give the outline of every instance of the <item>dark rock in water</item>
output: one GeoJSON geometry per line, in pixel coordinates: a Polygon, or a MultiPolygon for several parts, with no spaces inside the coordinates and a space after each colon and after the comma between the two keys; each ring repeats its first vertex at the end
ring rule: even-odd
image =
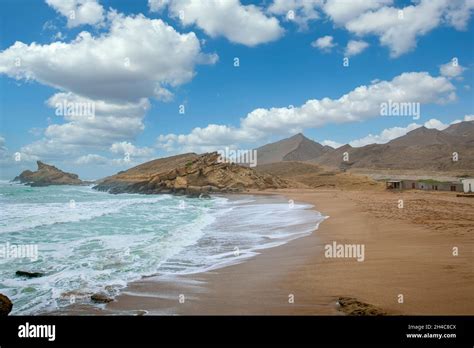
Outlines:
{"type": "Polygon", "coordinates": [[[30,278],[35,278],[44,276],[44,273],[36,272],[18,271],[16,271],[16,275],[18,276],[22,276],[30,278]]]}
{"type": "Polygon", "coordinates": [[[91,296],[91,300],[96,303],[108,303],[113,301],[113,299],[104,294],[96,293],[91,296]]]}
{"type": "Polygon", "coordinates": [[[54,166],[46,164],[40,161],[37,161],[38,170],[34,172],[27,170],[24,171],[12,181],[18,181],[25,184],[29,185],[33,187],[39,187],[53,185],[79,185],[90,184],[89,182],[85,182],[79,179],[78,175],[70,173],[64,172],[54,166]]]}
{"type": "Polygon", "coordinates": [[[211,198],[209,194],[202,193],[204,194],[200,194],[199,197],[199,198],[204,199],[209,199],[211,198]]]}
{"type": "Polygon", "coordinates": [[[0,316],[6,316],[11,312],[13,305],[9,298],[6,296],[2,294],[0,294],[0,316]]]}

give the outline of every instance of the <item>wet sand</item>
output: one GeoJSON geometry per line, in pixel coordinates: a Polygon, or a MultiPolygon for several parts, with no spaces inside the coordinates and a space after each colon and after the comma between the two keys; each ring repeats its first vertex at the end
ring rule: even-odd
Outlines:
{"type": "Polygon", "coordinates": [[[312,204],[316,210],[329,217],[309,236],[300,238],[278,247],[264,250],[258,255],[242,263],[200,274],[169,278],[155,277],[131,283],[115,300],[100,310],[83,307],[69,308],[66,314],[116,314],[139,315],[147,314],[224,315],[269,315],[274,314],[297,315],[344,315],[337,302],[340,297],[352,298],[380,309],[387,314],[418,314],[461,315],[474,314],[474,199],[457,197],[450,193],[409,192],[405,193],[300,189],[257,192],[253,194],[282,194],[293,200],[312,204]],[[325,258],[323,246],[335,242],[339,244],[362,244],[365,248],[365,260],[359,263],[353,258],[325,258]],[[398,208],[398,199],[404,199],[404,208],[398,208]],[[457,247],[459,255],[453,257],[453,247],[457,247]]]}

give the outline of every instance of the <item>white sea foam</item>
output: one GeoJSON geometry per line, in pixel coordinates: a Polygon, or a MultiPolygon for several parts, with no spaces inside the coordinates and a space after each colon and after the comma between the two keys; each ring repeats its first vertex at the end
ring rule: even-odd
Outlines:
{"type": "Polygon", "coordinates": [[[241,262],[256,255],[263,249],[281,245],[295,238],[310,234],[324,218],[306,205],[295,204],[290,210],[287,200],[254,196],[214,197],[210,200],[171,196],[115,195],[94,191],[87,187],[62,187],[30,188],[19,185],[4,185],[0,184],[0,193],[5,195],[0,204],[0,238],[11,243],[33,243],[38,245],[39,256],[37,261],[0,259],[0,292],[7,294],[15,302],[13,314],[32,314],[52,310],[69,304],[71,294],[75,294],[77,301],[88,301],[91,293],[107,290],[112,297],[129,282],[144,276],[158,274],[165,277],[202,272],[241,262]],[[17,269],[45,272],[44,277],[27,279],[14,276],[17,269]],[[75,207],[71,208],[69,204],[70,199],[75,200],[75,207]],[[185,209],[180,209],[181,200],[186,202],[185,209]]]}
{"type": "Polygon", "coordinates": [[[144,199],[111,199],[102,201],[82,202],[73,202],[34,204],[23,203],[13,204],[0,204],[0,208],[2,211],[0,223],[0,233],[14,232],[37,227],[61,223],[77,222],[83,220],[88,220],[105,215],[119,212],[121,210],[132,205],[141,204],[154,204],[168,197],[163,196],[144,199]]]}

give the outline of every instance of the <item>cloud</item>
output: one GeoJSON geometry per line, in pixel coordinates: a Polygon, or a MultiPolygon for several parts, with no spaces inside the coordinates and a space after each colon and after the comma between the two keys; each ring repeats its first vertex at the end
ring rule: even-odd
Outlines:
{"type": "Polygon", "coordinates": [[[60,31],[52,35],[51,39],[54,41],[57,40],[63,40],[67,37],[60,31]]]}
{"type": "Polygon", "coordinates": [[[71,28],[86,24],[93,25],[99,25],[103,23],[104,19],[104,8],[95,0],[46,0],[46,3],[56,11],[67,18],[67,26],[71,28]]]}
{"type": "Polygon", "coordinates": [[[257,109],[253,111],[243,120],[242,125],[249,128],[270,131],[296,127],[318,127],[330,123],[341,123],[358,121],[380,115],[380,104],[389,100],[400,102],[415,101],[421,103],[445,103],[453,99],[454,86],[444,77],[433,77],[425,72],[412,72],[399,75],[390,81],[380,81],[374,82],[367,86],[363,85],[358,87],[337,99],[326,98],[309,100],[300,107],[285,108],[257,109]]]}
{"type": "Polygon", "coordinates": [[[309,21],[319,19],[320,15],[317,9],[323,4],[323,0],[274,0],[272,4],[268,8],[268,12],[275,15],[280,15],[285,16],[285,19],[289,21],[293,21],[298,24],[301,29],[307,29],[309,21]]]}
{"type": "Polygon", "coordinates": [[[168,0],[148,0],[148,6],[150,11],[153,12],[159,12],[163,10],[163,9],[167,7],[170,1],[168,0]]]}
{"type": "Polygon", "coordinates": [[[156,1],[149,1],[149,6],[151,11],[160,11],[167,6],[170,16],[179,19],[183,25],[187,26],[191,25],[195,25],[201,29],[208,35],[214,38],[223,36],[232,42],[242,44],[248,46],[255,46],[264,43],[274,41],[281,37],[284,31],[276,18],[267,16],[260,8],[254,5],[242,5],[239,0],[226,0],[204,1],[200,2],[191,0],[170,0],[160,4],[156,1]]]}
{"type": "Polygon", "coordinates": [[[80,157],[76,159],[75,163],[79,165],[88,165],[90,164],[103,165],[107,164],[109,161],[107,158],[100,155],[94,154],[88,154],[80,157]]]}
{"type": "Polygon", "coordinates": [[[5,142],[6,144],[5,138],[2,136],[0,136],[0,152],[2,152],[6,151],[5,142]]]}
{"type": "MultiPolygon", "coordinates": [[[[29,162],[36,161],[38,158],[35,156],[29,156],[28,154],[17,152],[14,153],[10,152],[6,145],[6,139],[2,136],[0,136],[0,164],[5,165],[17,165],[21,162],[29,162]],[[17,162],[16,157],[17,154],[21,155],[20,156],[17,162]]],[[[7,168],[3,168],[1,169],[5,169],[7,168]]],[[[0,173],[2,172],[1,170],[0,173]]]]}
{"type": "Polygon", "coordinates": [[[459,30],[464,29],[470,16],[470,13],[474,7],[474,3],[470,0],[459,1],[439,0],[421,0],[419,3],[401,8],[384,6],[374,11],[369,11],[362,14],[356,18],[351,19],[343,23],[346,29],[359,36],[370,35],[377,35],[382,45],[389,47],[391,57],[397,57],[405,53],[410,51],[416,47],[417,38],[426,34],[442,24],[454,27],[459,30]]]}
{"type": "Polygon", "coordinates": [[[157,140],[158,147],[170,152],[198,152],[198,153],[215,151],[222,146],[236,147],[240,143],[253,143],[261,134],[250,129],[242,129],[221,125],[211,124],[204,128],[196,127],[188,134],[182,134],[178,135],[174,134],[160,135],[157,140]]]}
{"type": "Polygon", "coordinates": [[[212,124],[204,128],[195,128],[188,134],[174,135],[176,134],[163,135],[158,138],[158,144],[169,150],[179,148],[188,151],[210,150],[225,146],[230,146],[236,143],[254,143],[269,135],[276,134],[288,135],[296,133],[305,128],[311,128],[320,127],[327,124],[336,124],[366,120],[380,115],[380,104],[389,100],[393,102],[418,102],[422,104],[435,103],[441,104],[451,101],[456,97],[454,93],[455,88],[446,77],[433,77],[425,72],[409,72],[397,76],[390,81],[374,81],[369,86],[363,85],[358,87],[337,99],[326,98],[309,100],[299,107],[259,108],[252,111],[241,121],[239,127],[212,124]]]}
{"type": "Polygon", "coordinates": [[[393,0],[352,0],[348,1],[344,0],[273,0],[267,11],[272,14],[284,16],[289,20],[295,21],[302,29],[308,29],[308,22],[320,19],[324,13],[328,17],[337,25],[342,25],[368,11],[377,9],[383,6],[392,4],[393,0]],[[295,15],[293,19],[287,18],[290,11],[295,15]]]}
{"type": "Polygon", "coordinates": [[[71,156],[78,156],[85,152],[95,150],[106,150],[114,143],[128,139],[133,139],[144,130],[143,118],[150,107],[149,99],[143,98],[136,102],[108,102],[80,97],[70,92],[68,93],[58,93],[47,99],[46,104],[54,110],[55,117],[64,122],[60,124],[56,123],[51,124],[44,130],[43,138],[21,148],[20,152],[28,156],[32,156],[59,159],[71,156]]]}
{"type": "Polygon", "coordinates": [[[350,40],[347,45],[347,46],[345,50],[345,56],[350,57],[358,54],[365,50],[369,45],[367,42],[361,40],[359,41],[354,40],[350,40]]]}
{"type": "Polygon", "coordinates": [[[389,5],[393,3],[393,0],[353,0],[349,1],[333,0],[327,0],[323,6],[324,12],[332,19],[335,24],[339,25],[343,25],[351,20],[355,19],[362,14],[370,10],[375,10],[380,8],[385,5],[389,5]]]}
{"type": "Polygon", "coordinates": [[[328,52],[332,50],[332,48],[336,46],[335,42],[334,44],[333,41],[333,37],[328,35],[328,36],[321,37],[311,43],[311,46],[319,49],[324,52],[328,52]]]}
{"type": "Polygon", "coordinates": [[[329,140],[325,140],[321,142],[321,144],[326,146],[330,146],[336,149],[344,145],[344,144],[336,142],[336,141],[329,140]]]}
{"type": "Polygon", "coordinates": [[[191,80],[195,74],[194,68],[197,64],[214,63],[218,56],[202,54],[199,41],[194,33],[181,34],[159,19],[152,20],[140,15],[133,17],[117,15],[112,20],[110,30],[95,37],[84,30],[71,43],[57,42],[44,45],[33,43],[29,45],[18,42],[0,53],[0,72],[18,80],[34,80],[46,85],[62,90],[70,91],[76,94],[93,99],[135,101],[143,97],[152,97],[161,99],[170,97],[169,87],[178,86],[191,80]]]}
{"type": "Polygon", "coordinates": [[[354,147],[361,147],[366,145],[375,143],[380,144],[385,143],[391,140],[404,135],[410,131],[422,126],[413,122],[406,127],[394,127],[385,129],[379,134],[374,135],[370,134],[362,138],[350,141],[349,144],[354,147]]]}
{"type": "Polygon", "coordinates": [[[149,97],[168,101],[172,96],[171,89],[189,81],[194,77],[196,64],[215,63],[217,55],[202,53],[199,41],[194,33],[180,34],[161,20],[152,20],[140,15],[128,17],[115,13],[110,16],[110,31],[94,36],[84,30],[71,42],[56,42],[44,45],[33,43],[29,45],[18,42],[0,53],[0,72],[16,80],[36,81],[63,91],[52,96],[46,103],[61,119],[45,129],[43,138],[22,148],[21,151],[31,156],[58,158],[70,156],[84,155],[91,151],[108,149],[114,143],[133,140],[144,128],[143,118],[150,107],[149,97]],[[77,112],[76,107],[81,105],[92,106],[95,114],[77,112]],[[56,112],[63,104],[66,111],[71,107],[73,112],[56,112]]]}
{"type": "Polygon", "coordinates": [[[474,115],[465,115],[463,119],[459,119],[452,122],[450,123],[452,124],[461,123],[459,122],[468,121],[474,121],[474,115]]]}
{"type": "MultiPolygon", "coordinates": [[[[461,122],[461,120],[457,120],[450,123],[446,124],[439,120],[434,118],[427,121],[423,124],[412,123],[404,127],[393,127],[385,129],[380,133],[376,135],[370,134],[362,138],[350,141],[349,144],[354,147],[360,147],[371,144],[375,143],[379,144],[383,144],[388,142],[394,139],[404,135],[413,130],[423,126],[429,129],[436,129],[441,131],[447,128],[452,124],[461,122]]],[[[474,120],[474,116],[470,115],[466,115],[464,118],[464,121],[470,121],[474,120]]]]}
{"type": "Polygon", "coordinates": [[[147,147],[138,147],[129,142],[123,141],[124,142],[119,142],[115,143],[110,147],[110,151],[115,154],[127,155],[128,153],[128,156],[139,157],[146,157],[150,156],[154,153],[154,149],[147,147]]]}
{"type": "Polygon", "coordinates": [[[412,50],[416,47],[418,38],[425,35],[434,29],[442,25],[453,27],[457,30],[465,30],[474,8],[474,1],[470,0],[416,0],[411,4],[404,7],[393,6],[394,0],[353,0],[349,1],[341,0],[274,0],[267,11],[279,15],[286,15],[290,9],[298,16],[294,19],[303,27],[308,27],[308,21],[320,19],[325,17],[330,19],[338,27],[344,28],[359,37],[374,35],[379,37],[380,44],[389,48],[391,57],[395,58],[412,50]]]}
{"type": "Polygon", "coordinates": [[[8,150],[6,146],[6,141],[4,137],[2,136],[0,136],[0,163],[4,164],[10,161],[7,151],[9,151],[8,150]]]}
{"type": "Polygon", "coordinates": [[[93,100],[88,98],[80,97],[72,93],[57,93],[47,100],[46,104],[50,107],[54,108],[56,117],[61,118],[67,123],[49,125],[43,134],[48,138],[53,139],[63,144],[82,146],[89,146],[106,147],[113,143],[123,139],[132,139],[144,130],[143,118],[150,107],[149,99],[143,98],[136,102],[114,102],[99,100],[93,100]]]}
{"type": "Polygon", "coordinates": [[[450,62],[440,65],[440,74],[448,78],[460,78],[460,77],[466,68],[462,67],[459,63],[457,58],[453,58],[450,62]]]}

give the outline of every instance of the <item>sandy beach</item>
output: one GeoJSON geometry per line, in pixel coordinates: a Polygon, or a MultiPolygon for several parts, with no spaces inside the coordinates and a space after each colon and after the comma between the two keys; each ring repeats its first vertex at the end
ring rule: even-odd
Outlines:
{"type": "MultiPolygon", "coordinates": [[[[279,194],[299,202],[306,202],[328,217],[311,236],[299,238],[279,247],[268,249],[243,263],[196,275],[167,279],[155,277],[131,283],[117,298],[100,312],[104,314],[184,314],[188,315],[211,314],[227,315],[234,314],[248,315],[269,314],[300,315],[345,315],[336,301],[342,297],[352,298],[380,309],[383,313],[395,315],[406,314],[473,315],[474,309],[474,199],[460,198],[450,193],[413,192],[395,193],[383,191],[357,191],[288,189],[252,193],[257,194],[279,194]],[[335,242],[340,243],[365,245],[365,261],[359,262],[353,258],[325,258],[324,246],[335,242]],[[404,199],[404,208],[398,208],[399,199],[404,199]],[[453,247],[458,247],[458,256],[453,255],[453,247]]],[[[90,309],[75,308],[74,313],[90,313],[90,309]]]]}

